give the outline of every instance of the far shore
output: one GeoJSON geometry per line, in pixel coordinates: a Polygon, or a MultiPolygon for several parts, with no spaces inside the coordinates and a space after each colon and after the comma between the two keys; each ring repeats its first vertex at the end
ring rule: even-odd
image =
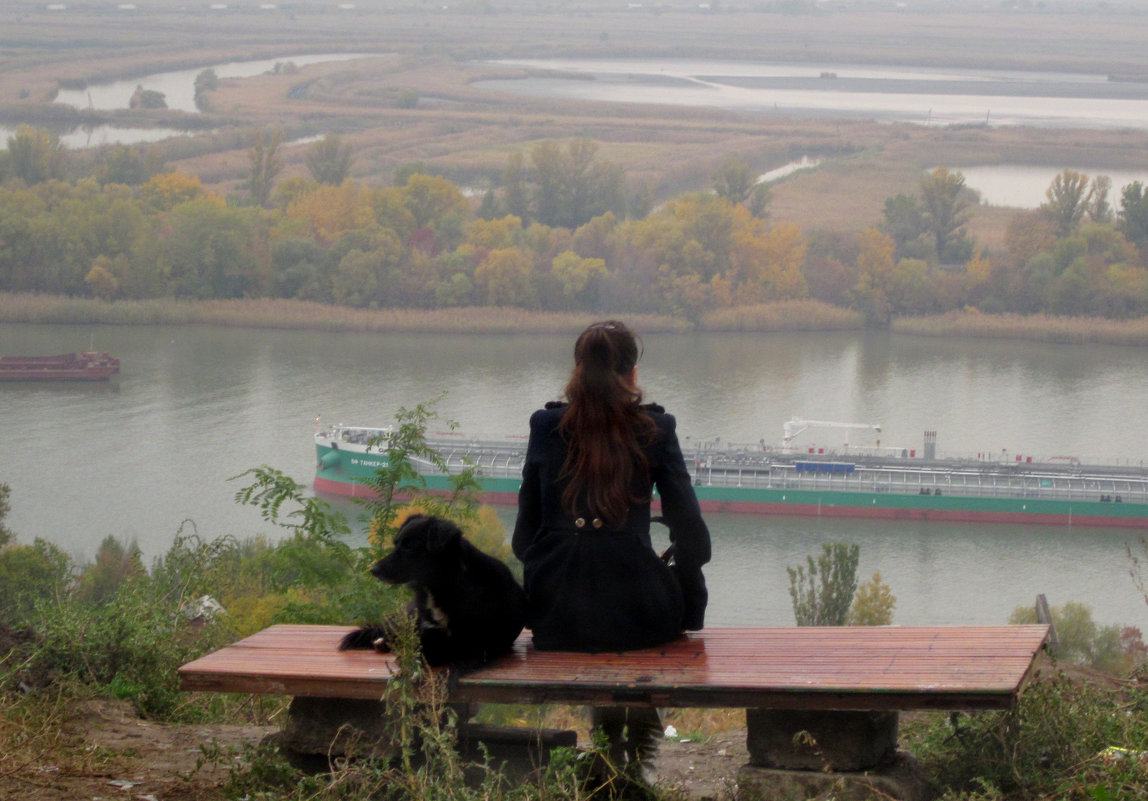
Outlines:
{"type": "MultiPolygon", "coordinates": [[[[618,316],[642,333],[733,332],[756,333],[818,331],[862,331],[866,326],[861,314],[817,301],[789,301],[713,311],[695,321],[664,315],[651,314],[529,311],[515,308],[483,307],[436,309],[358,309],[284,299],[255,299],[188,301],[169,299],[107,302],[94,299],[32,294],[0,293],[0,324],[109,325],[196,325],[369,333],[563,334],[578,331],[596,320],[618,316]]],[[[918,336],[1010,339],[1070,344],[1148,345],[1148,318],[1121,320],[1006,314],[987,314],[971,310],[932,316],[894,319],[888,328],[894,333],[918,336]]]]}

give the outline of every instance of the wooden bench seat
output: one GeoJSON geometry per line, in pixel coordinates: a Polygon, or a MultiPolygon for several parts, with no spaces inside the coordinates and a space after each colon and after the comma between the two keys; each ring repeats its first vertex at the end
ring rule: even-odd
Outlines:
{"type": "MultiPolygon", "coordinates": [[[[524,633],[511,654],[460,679],[451,700],[505,703],[620,703],[666,707],[760,707],[782,709],[892,710],[923,709],[1002,709],[1011,706],[1047,634],[1047,625],[1021,626],[723,628],[693,633],[663,647],[622,653],[587,654],[535,651],[524,633]]],[[[393,657],[365,651],[337,652],[337,644],[350,626],[276,625],[181,667],[182,689],[217,692],[267,693],[297,696],[378,699],[395,668],[393,657]]]]}
{"type": "MultiPolygon", "coordinates": [[[[897,751],[897,710],[1002,710],[1012,708],[1049,631],[1046,625],[1016,626],[728,628],[691,633],[663,647],[619,653],[588,654],[536,651],[525,633],[510,654],[460,678],[451,690],[450,702],[553,703],[671,707],[745,707],[749,764],[738,773],[739,797],[750,799],[808,798],[830,791],[839,799],[880,797],[914,801],[926,797],[925,784],[911,759],[897,751]]],[[[352,719],[366,727],[379,717],[383,692],[396,667],[393,657],[366,651],[338,652],[337,645],[350,626],[276,625],[179,668],[183,690],[295,695],[284,736],[295,743],[318,731],[314,752],[325,753],[331,736],[352,719]]],[[[530,735],[529,765],[538,765],[538,736],[530,735]]],[[[574,732],[564,732],[549,745],[574,745],[574,732]]]]}

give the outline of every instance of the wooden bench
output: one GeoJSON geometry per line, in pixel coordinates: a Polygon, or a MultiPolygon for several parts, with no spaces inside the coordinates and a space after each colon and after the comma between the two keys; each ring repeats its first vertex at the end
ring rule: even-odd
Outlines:
{"type": "MultiPolygon", "coordinates": [[[[740,788],[760,797],[789,797],[775,788],[778,781],[793,787],[792,797],[801,797],[830,771],[858,776],[859,786],[904,799],[919,795],[895,763],[898,710],[984,710],[1012,708],[1049,631],[1047,625],[1013,626],[726,628],[692,633],[663,647],[622,653],[587,654],[535,651],[525,633],[508,656],[458,679],[450,701],[513,704],[552,703],[746,709],[750,764],[739,773],[740,788]],[[882,779],[881,770],[891,765],[893,769],[882,779]]],[[[277,625],[181,667],[182,688],[195,691],[283,694],[300,698],[378,700],[395,669],[393,657],[364,651],[338,652],[336,645],[349,626],[277,625]]]]}

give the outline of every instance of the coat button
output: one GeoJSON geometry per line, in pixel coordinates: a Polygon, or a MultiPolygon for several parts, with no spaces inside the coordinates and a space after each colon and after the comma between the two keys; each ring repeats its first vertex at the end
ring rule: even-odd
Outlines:
{"type": "Polygon", "coordinates": [[[597,517],[592,520],[592,524],[595,529],[599,529],[603,526],[603,521],[597,517]]]}
{"type": "Polygon", "coordinates": [[[574,520],[574,524],[576,528],[581,529],[585,527],[586,523],[585,518],[580,517],[574,520]]]}

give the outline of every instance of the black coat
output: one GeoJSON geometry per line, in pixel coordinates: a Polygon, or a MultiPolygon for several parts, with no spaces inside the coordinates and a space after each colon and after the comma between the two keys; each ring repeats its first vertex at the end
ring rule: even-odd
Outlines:
{"type": "MultiPolygon", "coordinates": [[[[675,639],[683,629],[696,630],[703,626],[707,595],[701,568],[711,557],[710,537],[699,508],[676,435],[676,420],[657,406],[642,407],[657,426],[658,436],[645,449],[651,480],[662,502],[662,517],[669,528],[674,558],[670,568],[654,552],[650,536],[651,511],[649,502],[632,504],[622,528],[598,527],[589,512],[573,516],[565,511],[560,499],[565,485],[561,475],[568,448],[557,428],[566,406],[552,403],[533,414],[512,548],[525,567],[525,587],[529,601],[528,622],[538,649],[604,651],[649,647],[675,639]]],[[[635,497],[648,497],[650,488],[641,477],[635,477],[635,497]]]]}

